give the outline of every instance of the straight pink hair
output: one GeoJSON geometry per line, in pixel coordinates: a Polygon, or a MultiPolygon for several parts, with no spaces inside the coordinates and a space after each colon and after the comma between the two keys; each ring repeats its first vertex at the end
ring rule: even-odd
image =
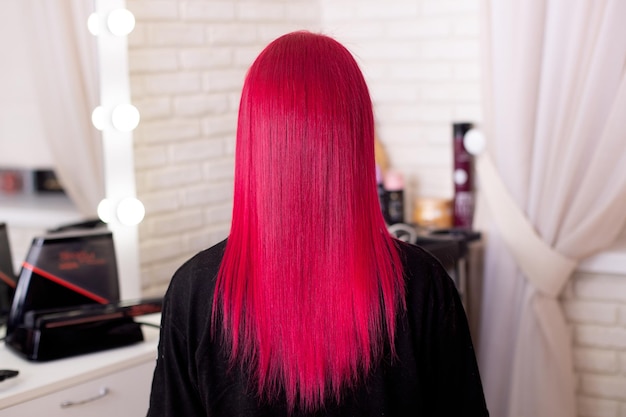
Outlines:
{"type": "Polygon", "coordinates": [[[295,32],[280,37],[267,46],[249,69],[242,92],[238,119],[233,217],[230,233],[218,277],[213,307],[213,328],[221,328],[224,343],[230,348],[230,364],[247,368],[261,398],[273,400],[284,394],[290,410],[296,407],[309,411],[320,408],[330,396],[340,401],[342,390],[357,385],[381,356],[384,344],[388,343],[394,355],[395,317],[404,307],[404,288],[400,257],[381,214],[375,183],[374,132],[372,104],[364,78],[351,52],[328,36],[306,32],[295,32]]]}

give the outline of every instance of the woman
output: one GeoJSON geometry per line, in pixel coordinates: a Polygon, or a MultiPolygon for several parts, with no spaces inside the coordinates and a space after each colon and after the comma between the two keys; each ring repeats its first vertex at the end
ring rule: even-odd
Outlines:
{"type": "Polygon", "coordinates": [[[174,275],[165,298],[158,356],[148,416],[483,416],[487,415],[480,379],[464,312],[453,283],[436,259],[417,247],[394,240],[388,233],[379,206],[375,180],[374,125],[371,100],[362,74],[349,50],[328,36],[296,31],[274,40],[257,58],[247,74],[242,93],[238,120],[233,217],[229,239],[190,258],[174,275]]]}

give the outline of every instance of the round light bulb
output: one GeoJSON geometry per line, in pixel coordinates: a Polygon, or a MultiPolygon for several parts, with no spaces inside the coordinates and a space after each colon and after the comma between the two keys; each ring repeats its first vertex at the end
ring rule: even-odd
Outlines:
{"type": "Polygon", "coordinates": [[[124,199],[118,204],[117,209],[117,216],[119,221],[123,224],[129,226],[136,225],[140,223],[143,219],[145,215],[145,209],[143,203],[139,200],[133,197],[129,197],[124,199]]]}
{"type": "Polygon", "coordinates": [[[129,34],[134,29],[135,25],[135,17],[129,10],[125,9],[116,9],[109,14],[107,18],[107,25],[112,34],[119,36],[125,36],[129,34]]]}
{"type": "Polygon", "coordinates": [[[463,144],[466,150],[471,154],[476,156],[483,152],[486,145],[485,135],[479,130],[474,128],[467,131],[464,136],[463,140],[463,144]]]}
{"type": "Polygon", "coordinates": [[[99,17],[97,13],[91,13],[87,21],[87,27],[89,31],[92,35],[97,36],[100,32],[100,24],[99,17]]]}
{"type": "Polygon", "coordinates": [[[139,123],[140,119],[140,114],[136,107],[130,104],[120,104],[114,108],[111,116],[113,126],[120,131],[129,132],[135,129],[139,123]]]}
{"type": "Polygon", "coordinates": [[[101,106],[97,106],[92,112],[91,119],[92,123],[95,128],[99,130],[103,130],[104,129],[105,121],[105,111],[103,107],[101,106]]]}
{"type": "Polygon", "coordinates": [[[114,214],[113,205],[110,200],[105,198],[105,199],[101,200],[97,207],[97,213],[100,220],[105,223],[109,223],[113,218],[114,214]]]}

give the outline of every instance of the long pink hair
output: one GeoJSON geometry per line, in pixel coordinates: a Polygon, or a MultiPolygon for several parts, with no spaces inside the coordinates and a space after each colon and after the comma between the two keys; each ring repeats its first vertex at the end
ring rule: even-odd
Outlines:
{"type": "Polygon", "coordinates": [[[372,104],[364,78],[351,52],[328,36],[306,32],[295,32],[280,37],[267,46],[249,69],[241,97],[237,133],[233,220],[218,278],[213,307],[213,328],[221,329],[223,340],[229,348],[231,365],[238,365],[250,370],[251,379],[262,398],[274,399],[284,393],[290,410],[297,406],[309,411],[320,407],[330,397],[340,400],[342,390],[356,385],[381,356],[384,344],[388,343],[394,355],[395,316],[404,308],[404,286],[399,255],[381,214],[375,183],[374,132],[372,104]]]}

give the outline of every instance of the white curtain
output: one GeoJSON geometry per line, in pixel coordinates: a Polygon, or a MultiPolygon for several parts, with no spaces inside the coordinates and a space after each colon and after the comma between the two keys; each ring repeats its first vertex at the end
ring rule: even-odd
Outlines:
{"type": "Polygon", "coordinates": [[[576,417],[575,379],[572,357],[572,338],[558,299],[564,285],[580,260],[609,246],[625,227],[626,214],[626,0],[483,0],[484,9],[485,131],[488,143],[487,151],[476,161],[479,178],[479,204],[476,222],[486,235],[485,277],[478,352],[488,405],[494,417],[576,417]]]}
{"type": "Polygon", "coordinates": [[[95,217],[98,202],[104,197],[104,190],[102,166],[102,150],[99,132],[91,125],[91,113],[98,103],[98,90],[96,40],[87,30],[86,22],[94,4],[87,0],[19,0],[18,4],[22,12],[20,16],[28,26],[30,36],[21,41],[31,54],[35,77],[34,81],[38,94],[39,116],[50,148],[58,177],[71,200],[85,217],[95,217]]]}

